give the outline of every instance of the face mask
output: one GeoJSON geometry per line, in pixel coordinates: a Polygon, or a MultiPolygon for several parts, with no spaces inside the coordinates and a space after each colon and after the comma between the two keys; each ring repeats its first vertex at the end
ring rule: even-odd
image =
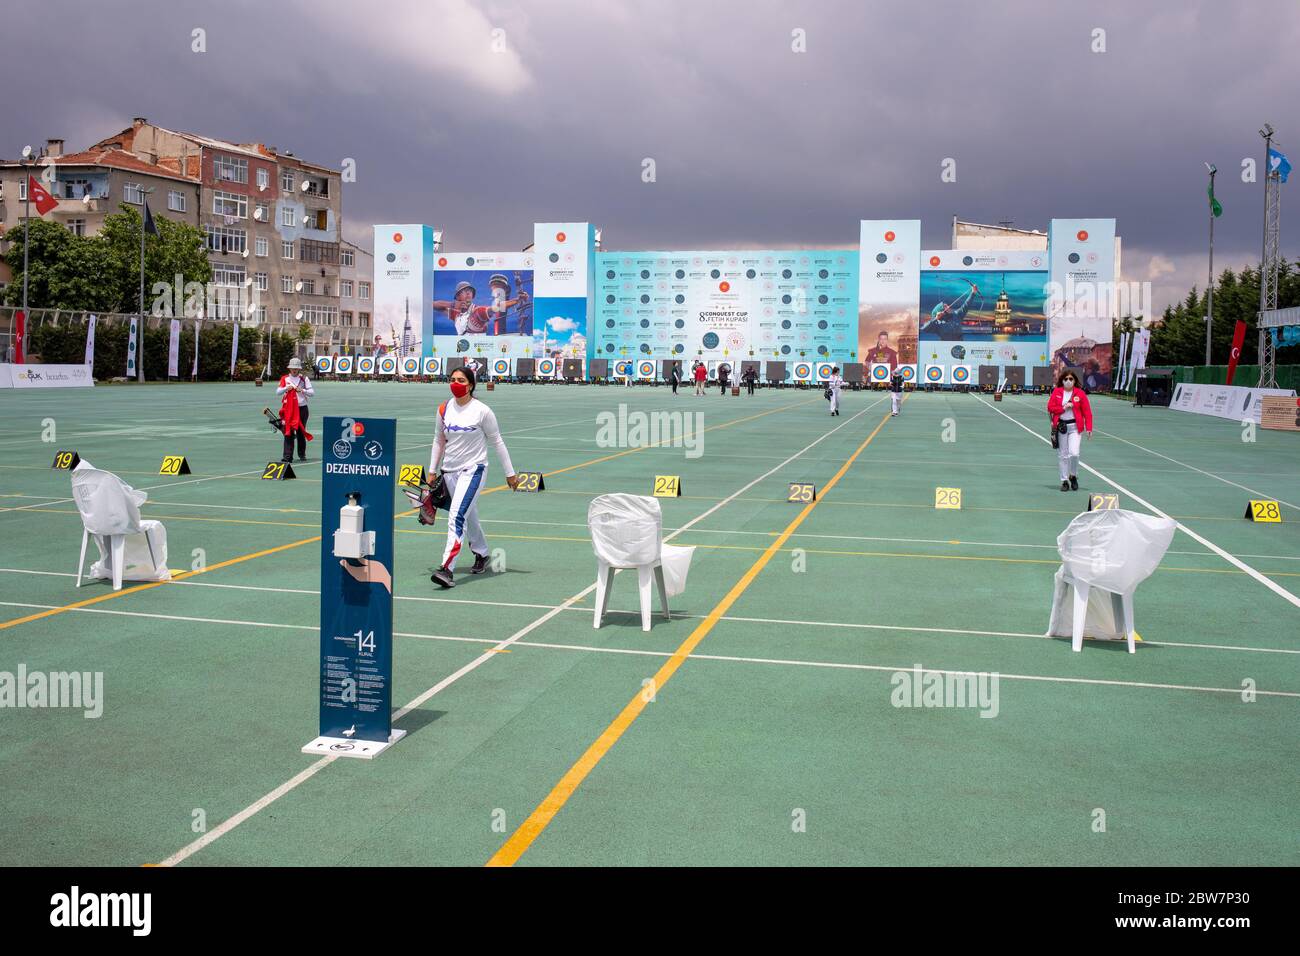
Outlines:
{"type": "Polygon", "coordinates": [[[469,385],[463,382],[454,380],[450,382],[450,389],[453,395],[457,398],[464,397],[469,391],[469,385]]]}
{"type": "Polygon", "coordinates": [[[1062,385],[1066,391],[1071,391],[1074,387],[1074,383],[1071,381],[1067,381],[1062,385]]]}

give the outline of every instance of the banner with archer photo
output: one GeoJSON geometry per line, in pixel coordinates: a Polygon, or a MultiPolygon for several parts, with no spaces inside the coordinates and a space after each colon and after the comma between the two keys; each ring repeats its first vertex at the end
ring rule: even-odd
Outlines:
{"type": "Polygon", "coordinates": [[[425,354],[443,356],[490,355],[495,358],[533,357],[532,347],[535,330],[533,254],[526,252],[443,252],[435,255],[432,274],[431,334],[426,341],[425,354]]]}

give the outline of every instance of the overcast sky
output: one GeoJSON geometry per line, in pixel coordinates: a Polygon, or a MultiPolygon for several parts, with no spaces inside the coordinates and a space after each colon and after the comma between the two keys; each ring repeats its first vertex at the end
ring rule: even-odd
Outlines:
{"type": "MultiPolygon", "coordinates": [[[[1269,120],[1294,163],[1300,164],[1300,4],[1294,0],[1150,0],[1119,2],[661,0],[534,0],[525,3],[460,0],[225,0],[221,3],[142,0],[111,6],[47,0],[9,6],[5,11],[7,94],[0,102],[0,157],[15,158],[23,145],[61,136],[73,151],[123,128],[138,114],[164,126],[240,141],[262,141],[332,167],[355,158],[358,181],[344,188],[345,235],[367,246],[372,222],[426,222],[444,231],[448,250],[516,250],[530,241],[533,221],[591,221],[603,229],[605,249],[684,249],[852,247],[862,218],[921,218],[926,248],[948,247],[952,217],[1044,229],[1051,217],[1115,217],[1124,242],[1124,278],[1152,281],[1156,307],[1206,281],[1206,161],[1217,163],[1224,214],[1216,225],[1216,269],[1259,261],[1263,182],[1242,182],[1242,159],[1263,163],[1259,126],[1269,120]],[[955,159],[956,182],[940,181],[943,159],[955,159]],[[192,52],[194,29],[206,30],[206,52],[192,52]],[[644,159],[654,159],[656,182],[642,182],[644,159]],[[806,53],[793,52],[794,30],[804,30],[806,53]],[[1105,52],[1093,52],[1095,30],[1104,30],[1105,52]]],[[[1298,196],[1283,235],[1283,252],[1296,258],[1298,196]]]]}

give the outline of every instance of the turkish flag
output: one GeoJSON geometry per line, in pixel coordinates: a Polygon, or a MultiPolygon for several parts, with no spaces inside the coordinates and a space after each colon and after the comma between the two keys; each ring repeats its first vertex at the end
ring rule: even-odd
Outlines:
{"type": "Polygon", "coordinates": [[[28,180],[28,193],[30,200],[36,207],[38,214],[43,216],[57,207],[58,201],[33,177],[29,175],[28,180]]]}
{"type": "Polygon", "coordinates": [[[1244,342],[1247,327],[1245,322],[1238,320],[1235,324],[1233,342],[1226,377],[1226,384],[1231,387],[1244,342]]]}
{"type": "Polygon", "coordinates": [[[21,310],[16,310],[16,317],[15,342],[15,351],[14,360],[15,364],[23,364],[25,361],[24,355],[25,351],[25,324],[26,326],[25,313],[21,310]]]}

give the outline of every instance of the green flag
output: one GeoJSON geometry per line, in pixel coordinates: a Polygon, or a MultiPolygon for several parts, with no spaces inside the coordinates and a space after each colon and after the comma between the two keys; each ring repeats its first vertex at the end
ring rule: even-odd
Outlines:
{"type": "Polygon", "coordinates": [[[1217,218],[1221,216],[1223,210],[1221,205],[1214,194],[1213,180],[1207,188],[1210,206],[1213,216],[1217,218]]]}

